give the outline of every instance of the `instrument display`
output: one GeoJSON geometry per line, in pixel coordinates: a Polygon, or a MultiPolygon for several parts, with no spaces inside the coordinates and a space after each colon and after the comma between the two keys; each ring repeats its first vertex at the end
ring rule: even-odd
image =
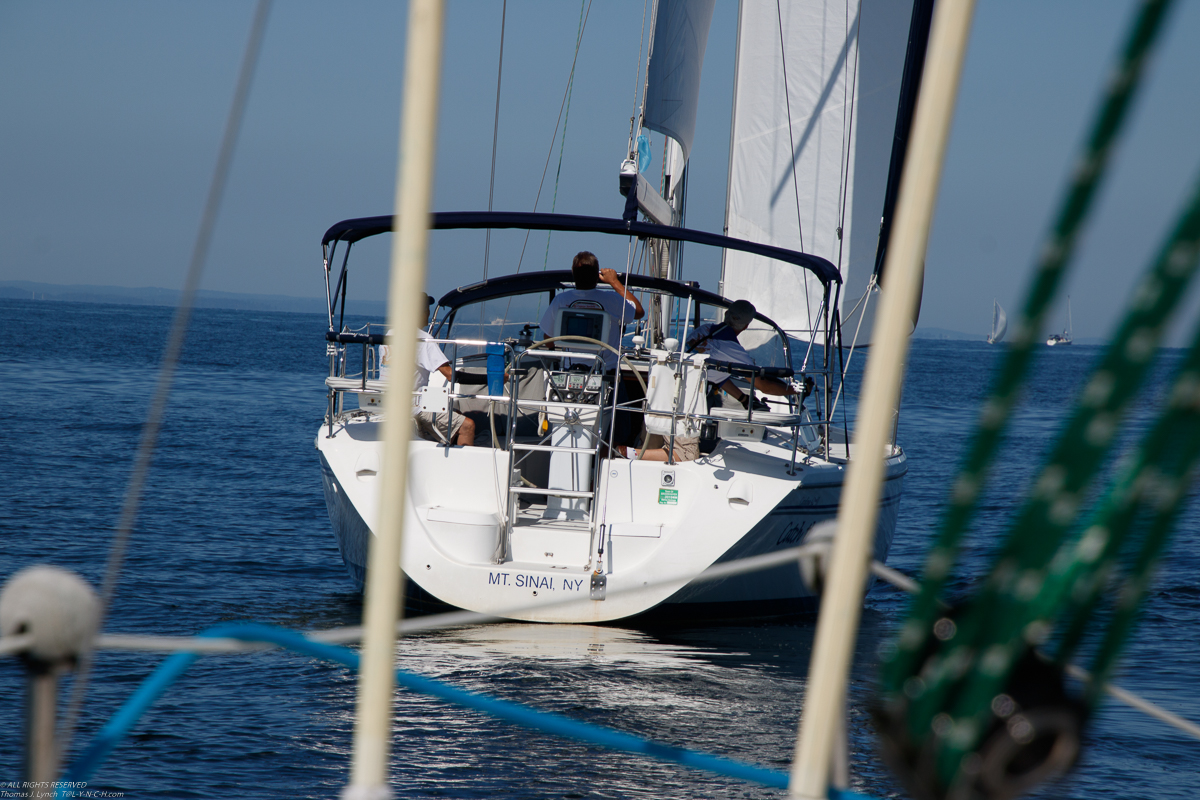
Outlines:
{"type": "Polygon", "coordinates": [[[602,391],[604,384],[604,375],[576,372],[556,372],[549,375],[549,382],[552,389],[564,391],[572,401],[579,394],[593,394],[602,391]]]}

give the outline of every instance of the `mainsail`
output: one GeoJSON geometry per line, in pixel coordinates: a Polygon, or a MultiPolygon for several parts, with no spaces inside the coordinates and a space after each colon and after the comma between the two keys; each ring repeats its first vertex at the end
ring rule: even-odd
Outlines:
{"type": "Polygon", "coordinates": [[[642,124],[675,140],[681,148],[683,162],[689,158],[694,137],[701,72],[715,0],[659,0],[656,7],[655,26],[649,61],[642,124]]]}
{"type": "Polygon", "coordinates": [[[1001,306],[999,306],[998,301],[994,301],[994,310],[992,328],[987,340],[988,344],[994,344],[1002,341],[1007,329],[1007,318],[1005,312],[1001,306]]]}
{"type": "MultiPolygon", "coordinates": [[[[913,9],[911,0],[743,0],[740,12],[726,220],[727,235],[803,251],[826,258],[839,267],[843,278],[841,305],[848,339],[862,323],[857,341],[868,342],[874,306],[866,296],[871,286],[913,9]]],[[[806,340],[822,324],[822,286],[788,265],[756,256],[727,252],[723,267],[721,292],[727,297],[748,299],[792,335],[806,340]]]]}

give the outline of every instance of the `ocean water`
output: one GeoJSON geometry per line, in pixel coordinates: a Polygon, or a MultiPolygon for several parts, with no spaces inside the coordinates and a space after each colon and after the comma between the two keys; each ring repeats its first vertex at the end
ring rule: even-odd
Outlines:
{"type": "MultiPolygon", "coordinates": [[[[192,634],[220,621],[255,620],[304,630],[357,623],[362,605],[340,561],[322,499],[314,438],[324,410],[324,318],[318,315],[197,310],[108,630],[135,633],[192,634]]],[[[663,741],[787,770],[804,697],[814,620],[785,623],[666,629],[500,624],[411,636],[398,645],[399,665],[462,686],[663,741]]],[[[0,300],[0,426],[0,581],[24,566],[46,561],[75,570],[98,586],[171,315],[168,308],[0,300]]],[[[138,797],[330,798],[347,783],[356,677],[347,670],[282,652],[202,658],[159,702],[104,765],[90,786],[138,797]]],[[[396,797],[605,798],[780,798],[780,792],[535,734],[404,691],[397,691],[391,776],[396,797]]],[[[916,573],[1000,350],[977,342],[916,340],[911,355],[898,435],[910,458],[891,566],[916,573]]],[[[1194,720],[1200,720],[1200,552],[1198,511],[1192,503],[1183,516],[1117,683],[1194,720]]],[[[1110,701],[1094,719],[1080,765],[1069,780],[1038,790],[1050,798],[1193,798],[1200,790],[1200,743],[1110,701]]],[[[1076,345],[1042,352],[961,562],[959,588],[979,577],[1100,349],[1076,345]]],[[[898,625],[906,601],[898,591],[879,586],[867,599],[851,687],[850,729],[854,788],[879,796],[902,797],[904,792],[879,759],[867,712],[879,646],[898,625]]],[[[163,656],[105,652],[99,657],[77,743],[86,742],[163,656]]],[[[0,659],[0,781],[21,778],[24,673],[13,659],[0,659]]],[[[1126,442],[1144,428],[1178,351],[1164,351],[1156,384],[1127,424],[1126,442]]]]}

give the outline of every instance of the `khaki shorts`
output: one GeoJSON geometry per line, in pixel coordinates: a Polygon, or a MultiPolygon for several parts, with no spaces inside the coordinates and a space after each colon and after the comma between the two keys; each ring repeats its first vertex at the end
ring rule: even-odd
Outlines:
{"type": "Polygon", "coordinates": [[[412,416],[417,430],[417,434],[422,438],[440,443],[451,442],[458,433],[463,423],[464,417],[461,413],[454,413],[452,428],[448,429],[448,414],[444,413],[436,414],[429,412],[420,412],[412,416]]]}
{"type": "MultiPolygon", "coordinates": [[[[682,462],[696,460],[699,456],[699,437],[693,438],[676,436],[674,443],[675,460],[682,462]]],[[[666,449],[667,443],[663,436],[656,434],[649,434],[647,438],[647,449],[666,449]]]]}

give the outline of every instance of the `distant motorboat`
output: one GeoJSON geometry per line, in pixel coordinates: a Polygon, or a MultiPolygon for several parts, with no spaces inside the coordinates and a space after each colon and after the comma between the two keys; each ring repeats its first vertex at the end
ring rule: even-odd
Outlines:
{"type": "Polygon", "coordinates": [[[1068,294],[1067,301],[1067,326],[1062,334],[1053,334],[1049,336],[1046,342],[1047,346],[1065,345],[1069,345],[1073,343],[1072,334],[1072,328],[1070,304],[1070,297],[1068,294]]]}
{"type": "Polygon", "coordinates": [[[987,343],[992,344],[996,344],[1002,341],[1007,329],[1007,318],[1004,309],[994,299],[994,304],[993,321],[990,333],[987,338],[987,343]]]}

